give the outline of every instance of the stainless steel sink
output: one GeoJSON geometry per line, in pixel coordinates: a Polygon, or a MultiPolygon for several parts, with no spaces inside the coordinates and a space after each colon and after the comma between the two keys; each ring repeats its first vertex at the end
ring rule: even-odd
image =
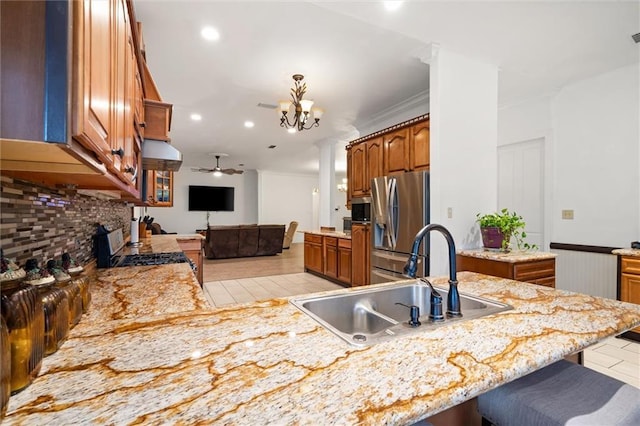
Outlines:
{"type": "MultiPolygon", "coordinates": [[[[447,325],[456,322],[479,318],[512,309],[511,305],[460,293],[462,318],[447,318],[443,321],[437,322],[429,320],[430,300],[430,290],[428,286],[417,281],[412,283],[357,290],[344,294],[295,298],[290,300],[292,304],[347,342],[357,346],[370,345],[401,336],[447,325]],[[421,326],[415,327],[409,326],[409,308],[398,304],[419,306],[421,326]]],[[[446,306],[447,289],[434,286],[443,299],[446,306]]]]}

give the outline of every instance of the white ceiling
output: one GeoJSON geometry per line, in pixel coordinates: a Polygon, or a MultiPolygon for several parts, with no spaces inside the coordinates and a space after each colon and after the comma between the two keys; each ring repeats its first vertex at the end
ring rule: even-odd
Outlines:
{"type": "Polygon", "coordinates": [[[566,84],[640,61],[640,47],[630,37],[640,31],[640,1],[466,1],[407,1],[395,12],[387,12],[381,1],[287,2],[261,1],[168,1],[135,0],[136,17],[143,25],[143,35],[148,64],[164,101],[173,103],[172,142],[184,155],[183,171],[193,166],[214,167],[215,159],[209,153],[222,152],[230,154],[221,160],[221,166],[295,173],[312,173],[318,171],[318,148],[313,144],[332,139],[339,139],[336,170],[344,170],[343,145],[353,132],[376,115],[428,90],[428,66],[416,58],[432,43],[481,61],[496,64],[499,69],[499,103],[505,105],[553,92],[566,84]],[[280,127],[276,111],[259,107],[258,103],[274,104],[288,97],[295,73],[304,73],[308,98],[325,111],[319,127],[290,135],[280,127]],[[217,28],[221,36],[218,42],[205,41],[200,35],[201,28],[207,25],[217,28]],[[195,123],[189,118],[192,113],[201,113],[203,120],[195,123]],[[250,130],[243,127],[244,120],[253,120],[256,126],[250,130]]]}

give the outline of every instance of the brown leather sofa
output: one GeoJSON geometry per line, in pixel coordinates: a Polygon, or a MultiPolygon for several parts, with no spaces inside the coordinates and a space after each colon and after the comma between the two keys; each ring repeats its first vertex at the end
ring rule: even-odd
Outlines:
{"type": "Polygon", "coordinates": [[[283,242],[285,230],[285,225],[254,225],[211,226],[207,229],[205,244],[205,254],[208,259],[214,259],[274,255],[282,252],[283,242]]]}

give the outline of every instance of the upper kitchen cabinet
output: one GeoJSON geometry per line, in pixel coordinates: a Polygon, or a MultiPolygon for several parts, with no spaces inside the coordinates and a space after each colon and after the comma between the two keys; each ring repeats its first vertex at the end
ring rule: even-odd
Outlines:
{"type": "Polygon", "coordinates": [[[370,195],[372,178],[413,171],[429,170],[430,161],[429,148],[429,115],[423,115],[350,142],[347,147],[348,203],[349,208],[351,197],[361,197],[370,195]]]}
{"type": "Polygon", "coordinates": [[[163,102],[146,99],[144,101],[144,109],[147,122],[145,128],[145,138],[150,139],[168,141],[170,140],[169,134],[171,121],[172,109],[172,105],[163,102]]]}
{"type": "Polygon", "coordinates": [[[144,137],[145,123],[143,100],[146,90],[138,40],[139,36],[132,4],[129,0],[88,0],[84,1],[56,1],[0,2],[2,48],[0,60],[1,74],[0,166],[3,174],[53,187],[60,185],[85,189],[118,191],[121,197],[133,201],[139,201],[142,190],[142,141],[144,137]]]}
{"type": "Polygon", "coordinates": [[[402,128],[383,135],[384,169],[384,176],[396,173],[403,173],[411,170],[410,157],[410,128],[402,128]]]}
{"type": "Polygon", "coordinates": [[[410,129],[410,169],[413,171],[418,171],[429,170],[430,162],[430,147],[429,143],[430,139],[430,120],[426,120],[413,125],[410,129]]]}

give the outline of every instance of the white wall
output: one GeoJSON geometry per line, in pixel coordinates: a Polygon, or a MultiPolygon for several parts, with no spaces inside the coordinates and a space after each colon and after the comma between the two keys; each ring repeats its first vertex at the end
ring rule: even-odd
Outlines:
{"type": "Polygon", "coordinates": [[[640,84],[640,68],[635,64],[564,87],[553,99],[551,104],[555,143],[554,160],[553,241],[567,243],[628,247],[631,241],[640,238],[640,204],[638,189],[640,182],[639,152],[640,148],[640,100],[638,96],[640,84]],[[574,209],[574,220],[562,220],[561,209],[574,209]]]}
{"type": "MultiPolygon", "coordinates": [[[[258,171],[258,187],[259,201],[258,222],[262,224],[287,224],[294,220],[299,223],[298,230],[310,230],[315,229],[313,207],[313,189],[318,187],[318,177],[314,175],[287,174],[268,171],[258,171]]],[[[292,242],[303,242],[303,234],[297,232],[292,242]]]]}
{"type": "Polygon", "coordinates": [[[625,67],[566,86],[554,94],[500,109],[498,124],[499,145],[545,137],[550,200],[544,223],[550,223],[551,242],[594,245],[628,247],[631,241],[640,239],[640,70],[638,64],[625,67]],[[564,209],[574,209],[574,220],[563,220],[560,213],[564,209]]]}
{"type": "MultiPolygon", "coordinates": [[[[257,194],[254,190],[257,186],[257,176],[256,172],[246,171],[241,175],[225,175],[218,177],[206,173],[193,172],[188,168],[183,166],[181,170],[174,173],[173,207],[150,207],[146,209],[146,214],[155,218],[154,221],[160,224],[166,232],[194,233],[196,229],[206,229],[206,212],[188,211],[188,185],[229,186],[235,188],[234,199],[234,212],[211,212],[209,221],[210,225],[220,225],[244,223],[255,223],[257,219],[257,209],[250,200],[255,199],[257,204],[257,194]]],[[[145,209],[141,209],[144,216],[145,209]]]]}

